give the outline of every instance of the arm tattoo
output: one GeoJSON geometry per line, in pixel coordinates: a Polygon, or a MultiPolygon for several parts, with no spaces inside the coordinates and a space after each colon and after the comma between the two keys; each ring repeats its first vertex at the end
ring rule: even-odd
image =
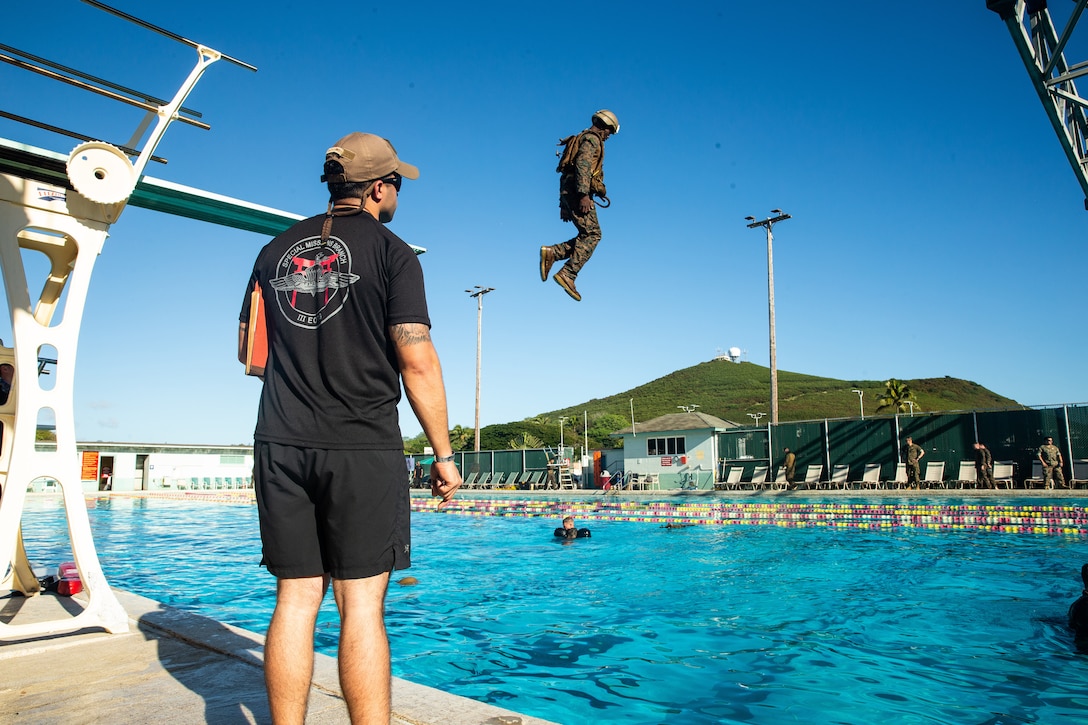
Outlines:
{"type": "Polygon", "coordinates": [[[395,343],[399,346],[408,346],[431,341],[428,326],[417,323],[394,324],[391,328],[395,343]]]}

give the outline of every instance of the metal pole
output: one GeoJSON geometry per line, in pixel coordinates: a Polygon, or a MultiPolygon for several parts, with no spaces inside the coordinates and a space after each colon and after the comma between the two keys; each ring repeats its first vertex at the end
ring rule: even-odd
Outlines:
{"type": "Polygon", "coordinates": [[[1063,403],[1063,411],[1065,423],[1066,442],[1067,448],[1067,454],[1070,470],[1070,486],[1072,489],[1072,480],[1074,471],[1073,464],[1073,452],[1070,429],[1068,410],[1068,406],[1063,403]]]}
{"type": "Polygon", "coordinates": [[[749,221],[748,228],[765,227],[767,242],[768,270],[769,343],[770,371],[770,425],[778,425],[778,383],[776,355],[775,307],[774,294],[773,259],[773,239],[772,226],[777,222],[792,218],[791,215],[783,213],[781,209],[775,209],[771,212],[777,215],[761,221],[755,221],[754,217],[749,216],[745,219],[749,221]]]}
{"type": "Polygon", "coordinates": [[[464,291],[476,299],[478,304],[476,370],[475,399],[474,452],[480,452],[480,408],[481,374],[482,332],[482,300],[484,295],[494,290],[494,288],[486,288],[476,285],[471,289],[464,291]]]}
{"type": "Polygon", "coordinates": [[[478,308],[477,341],[475,388],[475,409],[474,432],[474,452],[480,452],[480,404],[481,382],[481,363],[482,341],[482,295],[477,295],[478,308]]]}
{"type": "Polygon", "coordinates": [[[766,228],[767,244],[768,272],[769,337],[770,389],[770,424],[777,424],[779,419],[778,398],[778,382],[776,356],[776,332],[773,264],[773,242],[772,225],[768,224],[766,228]]]}

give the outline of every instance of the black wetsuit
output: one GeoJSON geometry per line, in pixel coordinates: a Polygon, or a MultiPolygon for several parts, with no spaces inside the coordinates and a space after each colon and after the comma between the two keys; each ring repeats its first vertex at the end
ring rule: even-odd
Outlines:
{"type": "Polygon", "coordinates": [[[1083,591],[1081,597],[1072,604],[1069,610],[1069,627],[1075,632],[1075,642],[1079,651],[1088,653],[1088,589],[1083,591]]]}

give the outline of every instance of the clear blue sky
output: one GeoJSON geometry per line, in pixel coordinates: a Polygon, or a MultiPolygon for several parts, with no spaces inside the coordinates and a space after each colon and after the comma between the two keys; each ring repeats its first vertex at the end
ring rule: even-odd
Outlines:
{"type": "MultiPolygon", "coordinates": [[[[385,135],[423,175],[405,184],[393,231],[430,251],[423,258],[435,341],[444,366],[452,424],[473,425],[477,304],[463,291],[475,284],[496,287],[484,302],[482,424],[505,422],[619,392],[739,346],[753,363],[768,364],[765,237],[743,221],[780,207],[795,217],[775,227],[778,364],[781,370],[851,379],[961,377],[1028,404],[1088,401],[1081,271],[1087,268],[1083,198],[1004,26],[981,0],[925,6],[863,2],[674,3],[604,2],[560,9],[553,4],[411,2],[331,6],[324,3],[113,0],[123,10],[259,67],[258,74],[222,62],[211,67],[188,101],[213,127],[207,132],[175,123],[158,149],[170,164],[149,166],[151,176],[306,215],[324,211],[323,150],[355,129],[385,135]],[[555,140],[586,127],[593,111],[604,106],[616,112],[623,128],[607,145],[606,176],[613,207],[599,213],[605,238],[579,278],[580,304],[537,276],[538,247],[570,238],[574,228],[558,220],[555,140]]],[[[251,442],[259,387],[235,360],[237,313],[253,259],[265,237],[130,207],[114,227],[95,269],[80,342],[75,403],[79,439],[177,443],[251,442]]],[[[73,0],[5,6],[0,42],[149,93],[170,98],[195,61],[196,52],[73,0]]],[[[118,143],[128,141],[142,113],[6,66],[0,67],[1,108],[118,143]]],[[[77,142],[0,119],[0,136],[65,153],[77,142]]],[[[1088,60],[1086,44],[1072,43],[1070,61],[1088,60]]],[[[405,405],[404,435],[420,431],[405,405]]]]}

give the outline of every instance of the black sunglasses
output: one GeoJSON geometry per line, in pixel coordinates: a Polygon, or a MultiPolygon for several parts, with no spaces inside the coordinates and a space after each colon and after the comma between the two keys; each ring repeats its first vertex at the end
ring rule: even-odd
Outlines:
{"type": "Polygon", "coordinates": [[[394,172],[391,176],[378,179],[386,184],[393,186],[397,191],[399,193],[401,189],[403,178],[401,175],[394,172]]]}

